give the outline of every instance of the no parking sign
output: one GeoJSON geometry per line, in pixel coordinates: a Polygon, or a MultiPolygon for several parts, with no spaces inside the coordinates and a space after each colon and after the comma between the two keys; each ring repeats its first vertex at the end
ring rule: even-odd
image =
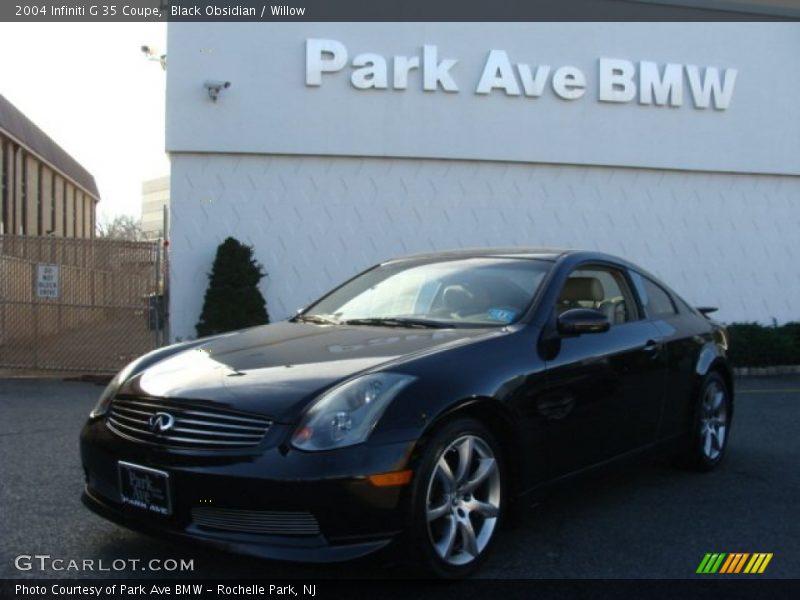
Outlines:
{"type": "Polygon", "coordinates": [[[59,287],[60,275],[60,269],[59,265],[43,264],[37,264],[36,289],[36,296],[42,298],[58,298],[60,291],[59,287]]]}

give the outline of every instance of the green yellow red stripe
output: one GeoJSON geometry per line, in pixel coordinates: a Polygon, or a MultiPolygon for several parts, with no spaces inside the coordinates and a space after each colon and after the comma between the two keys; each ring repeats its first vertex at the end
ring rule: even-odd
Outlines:
{"type": "Polygon", "coordinates": [[[748,554],[750,553],[743,553],[740,560],[738,562],[733,572],[738,573],[740,573],[745,563],[750,555],[748,554]]]}
{"type": "Polygon", "coordinates": [[[730,553],[720,569],[720,573],[726,573],[730,572],[731,565],[735,563],[736,560],[738,560],[739,556],[738,554],[732,554],[730,553]]]}
{"type": "Polygon", "coordinates": [[[773,556],[773,553],[767,553],[760,567],[758,573],[763,573],[771,560],[773,556]]]}
{"type": "Polygon", "coordinates": [[[735,553],[706,553],[697,568],[696,573],[701,574],[737,574],[741,573],[752,574],[763,574],[773,557],[773,553],[745,553],[737,552],[735,553]]]}
{"type": "Polygon", "coordinates": [[[726,553],[720,553],[719,557],[714,564],[712,568],[711,573],[716,573],[721,565],[726,556],[726,553]]]}
{"type": "Polygon", "coordinates": [[[705,568],[710,559],[711,555],[710,553],[706,553],[696,571],[696,573],[706,573],[705,568]]]}

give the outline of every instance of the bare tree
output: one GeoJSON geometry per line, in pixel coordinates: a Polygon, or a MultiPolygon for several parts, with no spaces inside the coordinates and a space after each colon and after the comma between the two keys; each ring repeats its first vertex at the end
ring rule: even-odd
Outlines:
{"type": "Polygon", "coordinates": [[[141,225],[141,221],[130,215],[117,215],[111,218],[105,218],[98,221],[97,228],[97,237],[131,241],[144,241],[146,237],[141,225]]]}

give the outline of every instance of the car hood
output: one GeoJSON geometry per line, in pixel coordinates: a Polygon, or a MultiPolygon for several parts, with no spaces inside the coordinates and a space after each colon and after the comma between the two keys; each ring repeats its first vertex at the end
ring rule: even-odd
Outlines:
{"type": "Polygon", "coordinates": [[[327,388],[362,371],[427,352],[439,350],[497,333],[497,329],[407,329],[364,326],[323,326],[311,324],[283,322],[225,335],[178,352],[151,365],[125,383],[119,393],[157,397],[180,398],[266,415],[279,422],[293,421],[311,400],[327,388]]]}

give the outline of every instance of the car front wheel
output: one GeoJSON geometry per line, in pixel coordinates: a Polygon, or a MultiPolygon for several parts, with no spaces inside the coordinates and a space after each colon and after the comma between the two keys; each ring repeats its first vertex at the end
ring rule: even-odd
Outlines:
{"type": "Polygon", "coordinates": [[[427,445],[421,461],[415,486],[413,509],[414,551],[417,559],[428,573],[445,578],[463,577],[474,571],[486,556],[498,528],[505,499],[502,458],[497,443],[492,435],[480,422],[473,419],[458,419],[446,425],[436,433],[427,445]]]}

